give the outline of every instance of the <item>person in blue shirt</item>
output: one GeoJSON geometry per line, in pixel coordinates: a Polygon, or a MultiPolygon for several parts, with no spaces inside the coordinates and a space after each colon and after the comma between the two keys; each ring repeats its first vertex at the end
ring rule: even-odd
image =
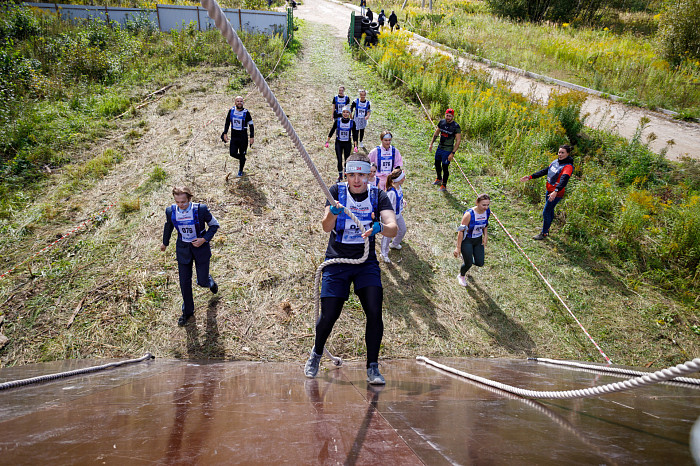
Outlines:
{"type": "Polygon", "coordinates": [[[463,263],[457,276],[459,285],[467,287],[466,274],[473,264],[481,268],[485,261],[485,247],[488,241],[487,231],[490,214],[490,198],[488,194],[480,194],[476,200],[476,205],[464,213],[461,223],[458,228],[457,239],[454,255],[457,259],[461,253],[463,259],[463,263]]]}
{"type": "Polygon", "coordinates": [[[205,204],[191,202],[193,192],[187,187],[174,187],[172,193],[175,203],[165,209],[166,219],[164,227],[161,251],[165,251],[170,241],[172,231],[177,229],[176,255],[178,266],[179,282],[183,299],[182,314],[178,320],[178,325],[183,327],[194,313],[194,304],[192,286],[192,269],[194,263],[197,274],[197,284],[201,287],[209,288],[215,295],[218,291],[218,286],[209,273],[209,267],[211,255],[210,242],[219,227],[219,223],[210,212],[205,204]]]}

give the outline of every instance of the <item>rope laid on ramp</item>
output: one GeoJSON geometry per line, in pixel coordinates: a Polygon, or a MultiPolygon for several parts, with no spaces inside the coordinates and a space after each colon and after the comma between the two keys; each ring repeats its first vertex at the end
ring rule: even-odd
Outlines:
{"type": "Polygon", "coordinates": [[[38,383],[56,380],[61,378],[65,378],[104,370],[122,366],[123,365],[138,363],[146,360],[155,359],[155,357],[149,352],[140,358],[127,360],[105,364],[100,366],[96,366],[53,374],[49,374],[26,379],[7,382],[0,384],[0,390],[3,390],[38,383]]]}
{"type": "MultiPolygon", "coordinates": [[[[624,375],[639,376],[648,375],[651,373],[629,369],[606,366],[601,366],[569,361],[565,361],[546,358],[531,357],[527,359],[530,360],[562,366],[567,366],[587,369],[600,372],[624,375]]],[[[672,381],[696,385],[700,385],[700,379],[696,378],[680,377],[676,377],[672,381]]]]}
{"type": "Polygon", "coordinates": [[[525,398],[540,399],[570,399],[590,397],[633,389],[668,380],[684,375],[700,371],[700,358],[696,358],[685,363],[624,381],[584,389],[560,391],[537,391],[524,389],[501,383],[465,372],[436,362],[419,355],[416,359],[431,366],[485,385],[503,390],[525,398]]]}
{"type": "MultiPolygon", "coordinates": [[[[301,155],[328,201],[334,206],[335,201],[284,111],[264,78],[258,69],[244,45],[229,22],[221,8],[215,0],[201,0],[201,5],[206,9],[209,16],[214,22],[226,40],[277,117],[280,123],[301,155]]],[[[322,271],[326,266],[339,263],[358,264],[365,262],[369,254],[369,238],[365,238],[364,253],[362,257],[358,259],[338,258],[325,261],[318,267],[315,278],[314,292],[315,306],[315,322],[318,321],[320,309],[319,286],[322,271]]],[[[347,207],[343,206],[344,211],[358,226],[361,233],[365,233],[365,228],[357,218],[347,207]]],[[[324,352],[339,367],[342,363],[342,359],[332,355],[328,349],[324,347],[324,352]]]]}

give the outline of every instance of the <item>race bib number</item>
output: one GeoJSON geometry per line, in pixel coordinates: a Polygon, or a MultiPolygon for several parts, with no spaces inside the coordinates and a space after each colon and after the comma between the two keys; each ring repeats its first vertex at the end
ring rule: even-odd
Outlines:
{"type": "Polygon", "coordinates": [[[392,160],[389,158],[385,159],[382,159],[381,162],[380,171],[383,173],[390,173],[392,170],[392,160]]]}
{"type": "Polygon", "coordinates": [[[349,140],[349,131],[347,130],[340,130],[339,133],[339,138],[342,140],[349,140]]]}
{"type": "MultiPolygon", "coordinates": [[[[364,239],[361,237],[361,232],[359,228],[355,222],[351,219],[347,219],[345,223],[345,228],[343,234],[342,243],[348,243],[353,244],[364,243],[364,239]]],[[[365,229],[369,228],[369,223],[364,225],[365,229]]]]}
{"type": "Polygon", "coordinates": [[[236,130],[242,130],[242,120],[237,118],[233,120],[232,125],[233,129],[236,130]]]}
{"type": "Polygon", "coordinates": [[[190,243],[194,241],[197,237],[196,232],[194,226],[188,225],[184,225],[182,226],[178,226],[178,231],[179,229],[182,239],[182,241],[190,243]]]}

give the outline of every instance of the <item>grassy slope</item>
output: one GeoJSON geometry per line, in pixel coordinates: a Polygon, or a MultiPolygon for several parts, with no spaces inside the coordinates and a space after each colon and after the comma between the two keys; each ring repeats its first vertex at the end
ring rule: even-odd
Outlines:
{"type": "MultiPolygon", "coordinates": [[[[54,205],[57,220],[32,227],[33,242],[23,238],[19,249],[10,237],[0,247],[15,263],[107,202],[139,197],[141,209],[133,213],[111,214],[107,220],[67,240],[34,262],[32,279],[25,268],[0,284],[0,302],[10,343],[0,352],[3,364],[89,356],[133,356],[150,350],[159,357],[194,357],[302,361],[312,344],[313,276],[328,239],[319,226],[324,200],[306,167],[256,90],[227,90],[227,70],[207,70],[182,78],[173,92],[180,96],[184,105],[162,116],[151,106],[132,122],[146,121],[142,138],[118,143],[125,159],[100,181],[54,205]],[[175,325],[180,303],[173,247],[164,256],[159,250],[164,207],[170,203],[170,185],[185,182],[193,185],[197,199],[208,203],[223,226],[213,242],[212,272],[222,289],[215,298],[204,289],[196,289],[197,323],[182,330],[175,325]],[[218,138],[226,109],[235,95],[250,93],[247,103],[256,122],[256,143],[249,156],[250,177],[226,181],[226,174],[236,170],[218,138]],[[166,183],[148,182],[148,175],[158,165],[170,175],[166,183]],[[76,308],[80,309],[70,330],[65,327],[76,308]],[[191,150],[184,148],[202,130],[191,150]]],[[[352,61],[342,44],[322,29],[303,27],[304,51],[298,63],[271,85],[327,182],[332,180],[336,160],[331,150],[320,149],[329,129],[328,102],[341,82],[354,94],[357,87],[367,87],[374,111],[366,140],[374,142],[382,128],[390,128],[407,164],[408,178],[404,186],[409,207],[405,215],[409,230],[403,250],[390,253],[395,264],[382,267],[385,290],[385,336],[382,357],[411,357],[425,355],[520,357],[527,355],[602,361],[595,350],[565,311],[560,308],[498,226],[491,229],[486,268],[475,270],[466,290],[455,283],[459,262],[452,257],[455,225],[474,196],[454,168],[447,195],[431,187],[432,161],[426,149],[432,131],[416,107],[397,96],[365,66],[352,61]]],[[[493,194],[493,207],[605,351],[617,363],[660,366],[679,362],[698,354],[698,337],[684,327],[682,316],[695,311],[681,308],[673,299],[643,285],[631,290],[619,272],[601,261],[571,253],[557,238],[557,223],[552,240],[543,244],[528,239],[539,228],[539,207],[500,193],[498,176],[486,176],[479,168],[469,170],[478,189],[493,194]]],[[[331,339],[332,350],[346,358],[364,358],[364,318],[358,301],[351,297],[331,339]]],[[[485,148],[475,145],[460,157],[465,166],[478,167],[473,161],[485,148]]]]}

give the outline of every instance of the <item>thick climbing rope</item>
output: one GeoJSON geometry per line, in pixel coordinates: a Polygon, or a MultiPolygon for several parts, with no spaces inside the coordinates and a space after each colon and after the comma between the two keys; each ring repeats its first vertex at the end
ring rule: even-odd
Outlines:
{"type": "MultiPolygon", "coordinates": [[[[546,358],[531,357],[527,359],[529,360],[561,366],[566,366],[580,368],[598,372],[609,373],[630,376],[639,376],[648,375],[648,372],[639,371],[631,369],[620,368],[607,366],[601,366],[570,361],[565,361],[546,358]]],[[[700,378],[675,377],[672,381],[695,385],[700,385],[700,378]]]]}
{"type": "Polygon", "coordinates": [[[455,375],[451,373],[447,373],[444,375],[463,382],[465,381],[487,391],[512,400],[516,400],[525,405],[546,416],[557,425],[577,437],[579,440],[601,456],[608,460],[606,464],[614,465],[617,464],[608,457],[609,453],[602,449],[599,443],[592,441],[589,433],[583,432],[575,426],[568,420],[555,412],[550,408],[540,402],[533,399],[525,398],[506,391],[455,375]]]}
{"type": "MultiPolygon", "coordinates": [[[[492,209],[491,213],[518,250],[523,254],[538,275],[575,321],[606,361],[608,365],[613,363],[596,342],[574,314],[558,293],[540,271],[531,259],[505,227],[492,209]]],[[[426,108],[418,93],[415,92],[423,110],[434,129],[437,127],[426,108]]],[[[453,159],[454,162],[473,191],[477,195],[479,194],[470,181],[464,172],[456,159],[453,159]]],[[[360,44],[356,39],[354,39],[359,47],[375,64],[378,68],[379,65],[360,44]]],[[[395,79],[407,85],[405,81],[396,75],[392,74],[395,79]]]]}
{"type": "MultiPolygon", "coordinates": [[[[209,16],[214,22],[232,49],[275,114],[307,165],[328,201],[334,206],[335,201],[317,169],[292,125],[266,81],[258,69],[249,53],[215,0],[201,0],[201,4],[207,11],[209,16]]],[[[364,251],[363,255],[360,259],[338,258],[325,261],[317,268],[314,284],[315,316],[314,324],[318,321],[320,310],[319,284],[323,269],[329,265],[340,263],[351,264],[359,264],[365,262],[369,254],[369,238],[365,238],[364,251]]],[[[358,226],[361,232],[365,233],[365,228],[357,218],[347,207],[343,206],[345,212],[358,226]]],[[[342,359],[332,355],[328,349],[324,347],[324,353],[339,367],[342,363],[342,359]]]]}
{"type": "Polygon", "coordinates": [[[431,366],[485,385],[503,390],[525,398],[544,399],[570,399],[590,397],[633,389],[656,383],[673,379],[680,376],[700,371],[700,358],[696,358],[685,363],[624,381],[584,389],[560,391],[538,391],[523,389],[484,378],[438,363],[419,355],[416,359],[431,366]]]}
{"type": "Polygon", "coordinates": [[[1,383],[0,386],[0,390],[3,390],[37,383],[46,382],[68,377],[101,371],[122,366],[124,365],[138,363],[155,358],[151,353],[147,353],[140,358],[110,363],[98,366],[94,366],[60,373],[50,374],[19,380],[1,383]]]}

